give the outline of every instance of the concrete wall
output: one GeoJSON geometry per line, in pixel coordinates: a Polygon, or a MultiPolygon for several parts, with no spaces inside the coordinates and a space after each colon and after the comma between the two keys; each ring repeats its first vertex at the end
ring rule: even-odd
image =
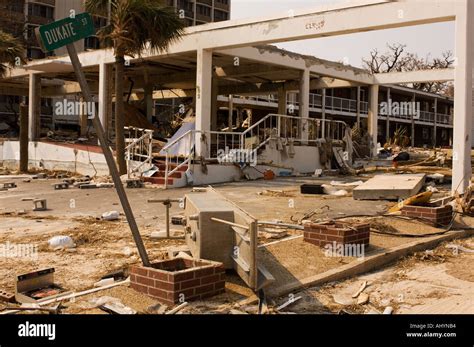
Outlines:
{"type": "Polygon", "coordinates": [[[294,156],[290,156],[288,152],[288,145],[285,150],[281,151],[276,150],[276,145],[270,143],[259,157],[259,163],[271,164],[276,166],[294,170],[294,173],[300,173],[305,174],[310,173],[314,173],[316,169],[321,169],[319,149],[318,147],[308,146],[294,146],[294,156]]]}
{"type": "MultiPolygon", "coordinates": [[[[34,168],[43,168],[47,170],[67,171],[84,175],[88,175],[92,176],[96,175],[101,176],[110,174],[103,154],[81,150],[54,144],[39,142],[29,142],[29,167],[34,168]]],[[[3,165],[8,168],[17,169],[19,161],[19,141],[5,141],[0,149],[0,157],[3,161],[3,165]]]]}

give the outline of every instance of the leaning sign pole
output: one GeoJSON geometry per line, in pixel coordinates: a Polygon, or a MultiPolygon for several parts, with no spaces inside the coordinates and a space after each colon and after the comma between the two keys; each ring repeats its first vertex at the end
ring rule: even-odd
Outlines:
{"type": "MultiPolygon", "coordinates": [[[[77,14],[74,18],[66,18],[40,27],[36,29],[36,34],[44,52],[49,52],[61,47],[66,46],[69,55],[84,98],[87,103],[93,103],[92,95],[84,73],[82,69],[74,43],[75,42],[95,34],[94,24],[91,15],[88,13],[77,14]]],[[[129,225],[142,262],[144,266],[150,266],[149,258],[142,239],[122,182],[112,153],[106,142],[103,127],[98,117],[94,115],[92,122],[96,132],[118,195],[129,225]]]]}

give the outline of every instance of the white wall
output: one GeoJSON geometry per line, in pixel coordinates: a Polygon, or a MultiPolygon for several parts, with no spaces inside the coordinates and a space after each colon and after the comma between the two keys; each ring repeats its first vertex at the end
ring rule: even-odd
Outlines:
{"type": "MultiPolygon", "coordinates": [[[[64,146],[40,142],[29,142],[29,167],[42,168],[49,170],[67,171],[85,175],[96,175],[100,176],[110,174],[104,157],[102,153],[89,152],[85,150],[79,150],[64,146]]],[[[18,168],[19,158],[19,141],[5,141],[3,145],[1,157],[3,157],[3,162],[4,166],[14,169],[18,168]]]]}

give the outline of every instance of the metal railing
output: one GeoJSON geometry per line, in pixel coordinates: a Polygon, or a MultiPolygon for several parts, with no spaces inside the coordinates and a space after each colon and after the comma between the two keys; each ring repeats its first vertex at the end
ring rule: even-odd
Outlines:
{"type": "Polygon", "coordinates": [[[170,143],[165,146],[162,150],[165,154],[165,188],[169,187],[168,186],[168,178],[184,166],[190,163],[193,157],[195,152],[196,134],[201,133],[194,130],[190,130],[185,133],[170,143]],[[170,171],[170,165],[172,168],[170,171]]]}
{"type": "Polygon", "coordinates": [[[223,155],[227,155],[229,151],[244,151],[254,156],[258,155],[258,151],[272,139],[281,138],[307,144],[314,144],[319,140],[326,138],[334,140],[343,140],[346,133],[347,124],[341,121],[334,121],[274,114],[269,114],[242,132],[227,132],[190,130],[165,146],[162,151],[165,155],[165,189],[168,185],[168,178],[184,166],[190,164],[195,155],[195,145],[199,141],[206,150],[204,160],[219,160],[223,155]]]}
{"type": "MultiPolygon", "coordinates": [[[[333,111],[357,114],[357,101],[353,99],[343,98],[330,96],[326,96],[326,111],[333,111]]],[[[248,100],[253,100],[259,103],[266,103],[273,104],[274,107],[278,102],[278,95],[269,95],[267,96],[260,96],[244,97],[248,100]]],[[[309,99],[309,105],[310,109],[322,109],[322,94],[311,93],[309,99]]],[[[289,93],[287,103],[288,107],[293,107],[296,111],[299,107],[299,102],[298,93],[289,93]]],[[[420,117],[418,117],[414,120],[418,121],[434,123],[434,118],[435,116],[433,112],[421,111],[420,117]]],[[[437,114],[437,123],[440,124],[448,125],[452,124],[452,116],[448,114],[437,114]]],[[[361,114],[368,114],[369,103],[365,101],[361,101],[360,106],[360,110],[361,114]]],[[[391,115],[390,118],[407,120],[411,120],[411,115],[403,114],[398,115],[391,115]]],[[[386,115],[379,113],[380,118],[386,118],[386,115]]]]}
{"type": "Polygon", "coordinates": [[[152,152],[153,140],[153,130],[143,129],[132,127],[124,127],[125,134],[127,169],[128,178],[131,178],[132,174],[141,170],[142,168],[147,169],[145,165],[151,166],[153,158],[152,152]]]}

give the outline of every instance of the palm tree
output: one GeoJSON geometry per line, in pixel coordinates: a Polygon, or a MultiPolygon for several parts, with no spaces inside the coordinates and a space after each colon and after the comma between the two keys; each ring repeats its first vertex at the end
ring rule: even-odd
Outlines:
{"type": "Polygon", "coordinates": [[[125,56],[137,56],[146,48],[159,52],[166,51],[170,44],[178,40],[183,33],[185,24],[176,14],[174,8],[168,6],[161,0],[86,0],[85,5],[86,10],[92,14],[110,18],[108,25],[99,30],[98,35],[103,47],[113,47],[115,58],[115,93],[116,97],[115,110],[116,150],[119,170],[121,174],[126,174],[124,127],[124,74],[125,56]]]}
{"type": "Polygon", "coordinates": [[[20,40],[17,39],[12,35],[0,30],[0,77],[6,76],[5,75],[9,66],[14,66],[18,62],[24,63],[24,47],[20,40]]]}

